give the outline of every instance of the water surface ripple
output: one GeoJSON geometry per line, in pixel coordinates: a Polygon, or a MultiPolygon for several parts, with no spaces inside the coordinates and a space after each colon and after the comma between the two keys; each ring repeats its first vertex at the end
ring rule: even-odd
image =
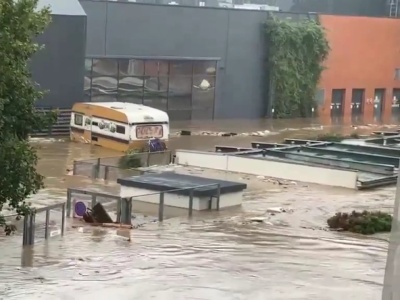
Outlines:
{"type": "MultiPolygon", "coordinates": [[[[300,184],[292,187],[277,186],[273,189],[259,183],[245,192],[245,201],[241,209],[196,216],[191,221],[183,216],[168,220],[162,225],[150,223],[130,233],[130,242],[127,238],[128,233],[110,229],[88,228],[84,230],[69,228],[64,239],[52,239],[49,243],[39,242],[32,248],[21,250],[21,236],[16,236],[6,241],[0,236],[1,249],[0,264],[0,299],[63,299],[68,300],[91,299],[226,300],[287,300],[291,299],[326,300],[348,299],[357,300],[380,299],[387,248],[387,236],[359,237],[354,235],[324,231],[327,217],[340,210],[371,209],[392,210],[395,191],[393,187],[366,192],[359,192],[300,184]],[[291,207],[293,212],[272,216],[266,213],[267,208],[278,206],[291,207]],[[249,218],[263,216],[267,223],[248,223],[249,218]]],[[[42,158],[39,168],[47,177],[47,189],[31,200],[39,206],[65,199],[65,187],[93,185],[90,180],[65,178],[65,174],[74,159],[89,157],[116,155],[115,153],[88,146],[63,142],[41,143],[40,154],[42,158]]],[[[240,137],[222,140],[218,137],[189,137],[173,138],[172,148],[210,149],[216,144],[234,144],[245,147],[253,140],[277,141],[287,136],[297,137],[311,129],[309,124],[286,124],[296,130],[283,130],[284,126],[261,127],[253,126],[251,130],[264,130],[279,131],[285,133],[264,138],[240,137]],[[299,126],[309,128],[302,131],[299,126]]],[[[320,127],[311,126],[314,131],[320,127]]]]}

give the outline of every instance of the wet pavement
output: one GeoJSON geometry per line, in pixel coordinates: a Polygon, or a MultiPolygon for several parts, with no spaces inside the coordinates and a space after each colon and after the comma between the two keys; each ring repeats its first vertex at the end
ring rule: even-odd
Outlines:
{"type": "MultiPolygon", "coordinates": [[[[0,257],[0,299],[127,299],[198,300],[251,299],[256,300],[303,299],[328,300],[337,298],[360,300],[379,299],[381,294],[387,247],[387,236],[362,237],[325,230],[326,219],[338,211],[369,209],[391,210],[394,202],[395,187],[363,192],[309,185],[301,183],[285,183],[244,175],[182,167],[175,170],[179,172],[245,182],[249,185],[242,207],[210,213],[197,213],[190,221],[181,211],[172,212],[163,225],[149,221],[138,229],[132,231],[98,228],[68,228],[64,239],[54,238],[47,242],[39,242],[31,249],[21,250],[21,237],[0,238],[2,253],[0,257]],[[272,207],[284,207],[290,212],[272,215],[266,211],[272,207]],[[265,222],[251,222],[255,217],[265,222]]],[[[324,125],[317,121],[290,121],[280,122],[250,121],[221,122],[213,124],[175,124],[176,131],[189,128],[200,135],[202,131],[225,131],[243,133],[269,130],[271,134],[264,136],[239,135],[234,137],[204,136],[176,136],[171,139],[171,148],[211,150],[216,145],[232,145],[245,147],[255,140],[277,142],[286,137],[300,137],[330,131],[350,133],[356,130],[351,125],[341,126],[324,125]]],[[[91,180],[65,175],[75,159],[102,156],[114,156],[118,153],[87,145],[51,140],[41,141],[39,152],[41,159],[39,169],[46,177],[46,189],[30,200],[36,205],[44,205],[65,200],[66,187],[94,186],[91,180]]],[[[376,125],[358,126],[357,131],[363,133],[379,129],[376,125]]],[[[115,193],[115,185],[96,184],[96,188],[115,193]]]]}

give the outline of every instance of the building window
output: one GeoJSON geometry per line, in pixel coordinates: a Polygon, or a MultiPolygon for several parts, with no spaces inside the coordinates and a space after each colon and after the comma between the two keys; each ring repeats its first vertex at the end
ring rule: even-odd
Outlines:
{"type": "Polygon", "coordinates": [[[97,102],[112,101],[128,102],[150,106],[168,112],[171,120],[212,119],[214,112],[215,93],[217,62],[210,60],[172,60],[121,58],[116,59],[110,58],[87,58],[86,63],[85,86],[85,94],[88,100],[97,102]]]}
{"type": "Polygon", "coordinates": [[[396,68],[395,71],[395,77],[394,75],[395,79],[396,80],[400,80],[400,68],[396,68]]]}
{"type": "Polygon", "coordinates": [[[170,67],[168,91],[168,112],[171,117],[176,120],[191,120],[192,100],[193,70],[193,61],[180,61],[176,60],[174,61],[170,61],[170,67]]]}
{"type": "Polygon", "coordinates": [[[400,89],[398,88],[394,88],[393,90],[392,107],[392,108],[395,107],[399,107],[400,93],[400,89]]]}
{"type": "Polygon", "coordinates": [[[120,125],[117,125],[116,128],[116,133],[125,134],[125,127],[120,125]]]}
{"type": "Polygon", "coordinates": [[[118,101],[134,103],[139,104],[143,104],[143,100],[144,76],[144,68],[145,68],[143,60],[129,59],[119,59],[118,90],[118,101]]]}
{"type": "Polygon", "coordinates": [[[330,105],[331,113],[331,117],[342,117],[344,112],[344,105],[345,99],[346,89],[332,89],[331,102],[331,107],[330,105]]]}
{"type": "Polygon", "coordinates": [[[351,106],[352,110],[352,114],[362,114],[364,110],[364,103],[365,93],[365,89],[353,89],[352,92],[352,102],[351,106]]]}
{"type": "Polygon", "coordinates": [[[74,121],[75,125],[82,126],[83,126],[83,116],[80,114],[75,114],[74,119],[74,121]]]}
{"type": "Polygon", "coordinates": [[[84,101],[87,102],[91,101],[92,80],[92,59],[85,59],[85,67],[84,86],[84,101]]]}
{"type": "Polygon", "coordinates": [[[109,102],[117,100],[118,82],[118,63],[117,59],[103,58],[101,59],[93,59],[92,70],[92,79],[91,98],[93,102],[109,102]]]}
{"type": "Polygon", "coordinates": [[[215,96],[215,88],[216,80],[215,76],[199,75],[195,75],[193,78],[193,85],[192,102],[193,112],[192,119],[211,119],[213,115],[214,102],[215,96]]]}

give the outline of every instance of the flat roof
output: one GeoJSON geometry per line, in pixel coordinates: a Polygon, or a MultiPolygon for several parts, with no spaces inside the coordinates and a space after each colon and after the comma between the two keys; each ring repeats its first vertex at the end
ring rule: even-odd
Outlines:
{"type": "Polygon", "coordinates": [[[162,110],[140,104],[131,103],[127,102],[81,102],[88,105],[95,106],[103,107],[115,110],[124,113],[126,117],[129,124],[133,123],[146,121],[151,122],[169,122],[169,117],[167,113],[162,110]]]}
{"type": "Polygon", "coordinates": [[[52,15],[59,15],[80,16],[86,16],[86,13],[78,0],[39,0],[38,3],[38,9],[49,6],[52,15]]]}
{"type": "Polygon", "coordinates": [[[209,196],[215,196],[217,191],[217,184],[220,184],[220,193],[223,194],[237,192],[241,191],[247,188],[247,184],[229,181],[207,178],[170,172],[166,172],[162,173],[152,173],[143,175],[117,179],[117,183],[127,187],[139,188],[163,192],[171,190],[183,189],[182,190],[174,191],[175,194],[188,195],[190,194],[190,188],[198,188],[194,190],[193,194],[198,197],[209,196]],[[209,185],[205,187],[199,187],[199,186],[209,185]],[[211,185],[215,184],[215,186],[211,185]]]}

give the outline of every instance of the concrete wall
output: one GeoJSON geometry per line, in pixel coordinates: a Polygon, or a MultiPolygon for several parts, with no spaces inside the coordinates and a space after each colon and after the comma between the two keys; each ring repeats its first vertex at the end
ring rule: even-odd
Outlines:
{"type": "Polygon", "coordinates": [[[331,186],[342,187],[354,189],[357,187],[357,171],[347,170],[343,170],[298,164],[273,160],[251,158],[241,156],[227,155],[216,153],[185,150],[176,150],[176,158],[178,164],[240,173],[271,177],[331,186]]]}
{"type": "Polygon", "coordinates": [[[264,94],[266,85],[264,75],[265,50],[262,29],[262,25],[267,17],[267,12],[193,7],[189,7],[112,2],[80,1],[88,17],[87,46],[87,56],[102,56],[149,57],[206,57],[219,59],[219,66],[217,73],[215,118],[255,118],[264,116],[266,106],[264,94]]]}
{"type": "MultiPolygon", "coordinates": [[[[148,203],[157,204],[157,206],[160,202],[160,192],[155,190],[151,190],[131,187],[122,185],[120,185],[120,197],[133,197],[132,200],[137,201],[148,203]]],[[[171,192],[164,192],[164,205],[167,206],[189,209],[189,201],[190,197],[186,195],[182,195],[171,192]]],[[[243,191],[238,192],[221,194],[220,197],[219,208],[221,209],[229,207],[240,206],[243,200],[243,191]]],[[[217,209],[217,199],[209,197],[193,197],[193,210],[209,210],[209,202],[212,201],[211,206],[212,209],[217,209]]]]}
{"type": "MultiPolygon", "coordinates": [[[[377,17],[388,16],[389,10],[389,0],[307,0],[232,0],[236,4],[243,4],[248,2],[261,5],[266,4],[279,7],[280,11],[287,12],[301,13],[316,12],[325,14],[367,16],[375,16],[377,17]]],[[[200,6],[201,1],[205,7],[232,7],[231,1],[217,0],[115,0],[118,2],[131,2],[151,4],[167,4],[173,1],[180,5],[189,6],[200,6]]]]}

